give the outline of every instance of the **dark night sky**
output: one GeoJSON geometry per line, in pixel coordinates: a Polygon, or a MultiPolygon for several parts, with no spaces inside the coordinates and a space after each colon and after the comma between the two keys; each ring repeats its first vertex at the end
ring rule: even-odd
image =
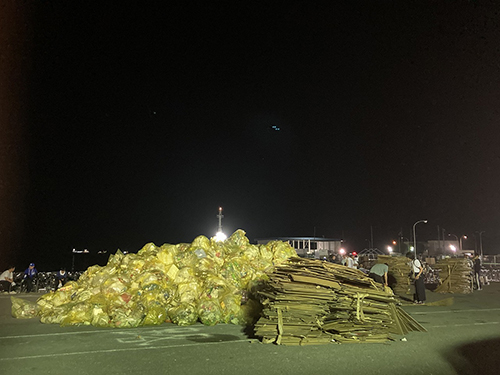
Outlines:
{"type": "MultiPolygon", "coordinates": [[[[19,100],[27,104],[18,109],[26,119],[15,144],[22,149],[19,170],[26,171],[19,183],[16,237],[12,235],[7,254],[21,268],[31,260],[48,269],[69,261],[71,249],[137,251],[147,242],[164,243],[190,242],[198,235],[215,235],[217,208],[224,207],[224,228],[228,234],[241,227],[251,239],[275,236],[319,236],[345,238],[352,249],[363,249],[373,225],[375,245],[382,247],[402,229],[408,238],[414,221],[427,218],[430,224],[418,226],[419,239],[436,239],[437,224],[458,235],[484,230],[485,251],[498,253],[495,243],[500,237],[499,190],[500,152],[500,6],[494,1],[348,1],[319,3],[293,1],[261,2],[167,2],[169,6],[140,2],[136,6],[105,2],[96,7],[79,2],[40,2],[24,6],[26,31],[23,38],[12,39],[30,46],[23,52],[30,63],[25,72],[25,90],[19,100]]],[[[474,248],[473,239],[465,246],[474,248]]]]}

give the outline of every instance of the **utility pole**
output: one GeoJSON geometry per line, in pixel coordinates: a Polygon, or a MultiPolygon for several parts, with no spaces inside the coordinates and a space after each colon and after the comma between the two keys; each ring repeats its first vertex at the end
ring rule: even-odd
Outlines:
{"type": "Polygon", "coordinates": [[[373,227],[374,226],[370,225],[371,235],[371,240],[370,249],[373,249],[373,227]]]}
{"type": "Polygon", "coordinates": [[[413,224],[413,234],[414,252],[414,259],[418,258],[417,257],[417,249],[416,232],[416,225],[420,223],[424,223],[425,224],[429,221],[427,220],[419,220],[413,224]]]}
{"type": "Polygon", "coordinates": [[[440,231],[440,227],[441,226],[437,225],[438,239],[438,246],[440,251],[443,251],[443,247],[441,245],[440,231]]]}
{"type": "Polygon", "coordinates": [[[480,252],[481,260],[483,259],[483,255],[482,238],[482,234],[486,231],[480,231],[479,234],[479,240],[480,252]]]}

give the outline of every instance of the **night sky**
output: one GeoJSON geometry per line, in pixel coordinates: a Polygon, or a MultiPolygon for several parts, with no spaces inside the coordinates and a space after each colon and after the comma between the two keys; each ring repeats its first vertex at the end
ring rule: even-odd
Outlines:
{"type": "Polygon", "coordinates": [[[303,2],[291,1],[173,2],[101,3],[37,1],[3,7],[2,73],[1,182],[2,193],[1,262],[4,269],[10,262],[23,269],[33,260],[39,270],[71,265],[71,249],[138,251],[146,242],[163,243],[191,242],[198,235],[214,236],[219,205],[224,208],[223,230],[228,234],[241,227],[250,239],[285,236],[321,236],[345,239],[350,250],[366,248],[372,225],[375,246],[383,248],[402,231],[410,239],[413,222],[426,218],[430,223],[418,225],[418,239],[437,239],[438,225],[449,233],[470,235],[463,248],[475,248],[473,234],[482,230],[485,253],[500,253],[497,244],[500,239],[500,6],[494,1],[361,1],[303,2]]]}

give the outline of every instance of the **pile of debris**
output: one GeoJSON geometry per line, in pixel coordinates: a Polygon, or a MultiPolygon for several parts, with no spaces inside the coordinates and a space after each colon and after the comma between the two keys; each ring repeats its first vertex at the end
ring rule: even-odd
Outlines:
{"type": "Polygon", "coordinates": [[[457,293],[466,294],[472,292],[472,268],[467,259],[461,258],[445,258],[438,261],[435,266],[434,269],[438,270],[439,274],[440,285],[435,290],[435,292],[442,293],[457,293]]]}
{"type": "Polygon", "coordinates": [[[411,282],[409,275],[411,271],[410,260],[406,257],[396,257],[390,256],[378,255],[377,262],[380,263],[387,263],[389,268],[388,275],[388,284],[393,290],[396,295],[401,295],[410,294],[410,290],[411,282]]]}
{"type": "Polygon", "coordinates": [[[272,241],[265,245],[251,245],[243,230],[238,230],[224,241],[218,242],[203,236],[197,237],[192,243],[166,244],[159,247],[150,242],[137,253],[124,254],[119,250],[109,258],[107,265],[103,267],[95,265],[87,269],[77,282],[70,282],[55,292],[48,293],[39,298],[35,306],[29,306],[29,301],[12,300],[12,313],[14,317],[24,318],[39,316],[42,323],[54,323],[62,325],[90,325],[102,327],[131,327],[160,324],[167,321],[180,325],[189,325],[200,321],[204,324],[231,323],[238,324],[245,321],[241,305],[243,295],[252,283],[267,278],[277,265],[297,254],[287,242],[272,241]]]}
{"type": "Polygon", "coordinates": [[[262,315],[255,325],[255,335],[261,337],[264,343],[273,343],[283,345],[302,345],[336,343],[371,342],[384,342],[392,339],[391,334],[403,335],[411,331],[426,331],[423,327],[397,305],[397,301],[391,290],[375,282],[361,271],[335,264],[310,259],[292,258],[287,262],[278,266],[264,287],[257,292],[263,305],[262,315]]]}

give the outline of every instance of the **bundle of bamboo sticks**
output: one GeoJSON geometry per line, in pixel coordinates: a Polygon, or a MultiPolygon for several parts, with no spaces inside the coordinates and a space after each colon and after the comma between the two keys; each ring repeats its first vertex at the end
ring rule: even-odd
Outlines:
{"type": "Polygon", "coordinates": [[[472,292],[472,269],[467,259],[461,258],[446,258],[439,260],[436,264],[435,269],[438,270],[439,274],[440,285],[436,288],[435,292],[442,293],[459,293],[466,294],[472,292]]]}
{"type": "Polygon", "coordinates": [[[423,327],[399,307],[393,293],[374,281],[358,270],[339,265],[316,260],[291,258],[287,263],[277,267],[276,271],[270,275],[270,279],[263,289],[258,291],[263,305],[262,315],[255,325],[255,331],[264,343],[274,343],[284,345],[303,345],[335,343],[372,342],[384,342],[392,339],[391,334],[405,334],[411,331],[426,331],[423,327]]]}
{"type": "Polygon", "coordinates": [[[409,277],[410,271],[411,273],[410,261],[408,258],[399,256],[398,257],[379,255],[377,259],[377,263],[387,263],[389,268],[388,276],[389,280],[389,285],[393,290],[395,294],[400,295],[410,294],[410,288],[411,282],[409,277]]]}

